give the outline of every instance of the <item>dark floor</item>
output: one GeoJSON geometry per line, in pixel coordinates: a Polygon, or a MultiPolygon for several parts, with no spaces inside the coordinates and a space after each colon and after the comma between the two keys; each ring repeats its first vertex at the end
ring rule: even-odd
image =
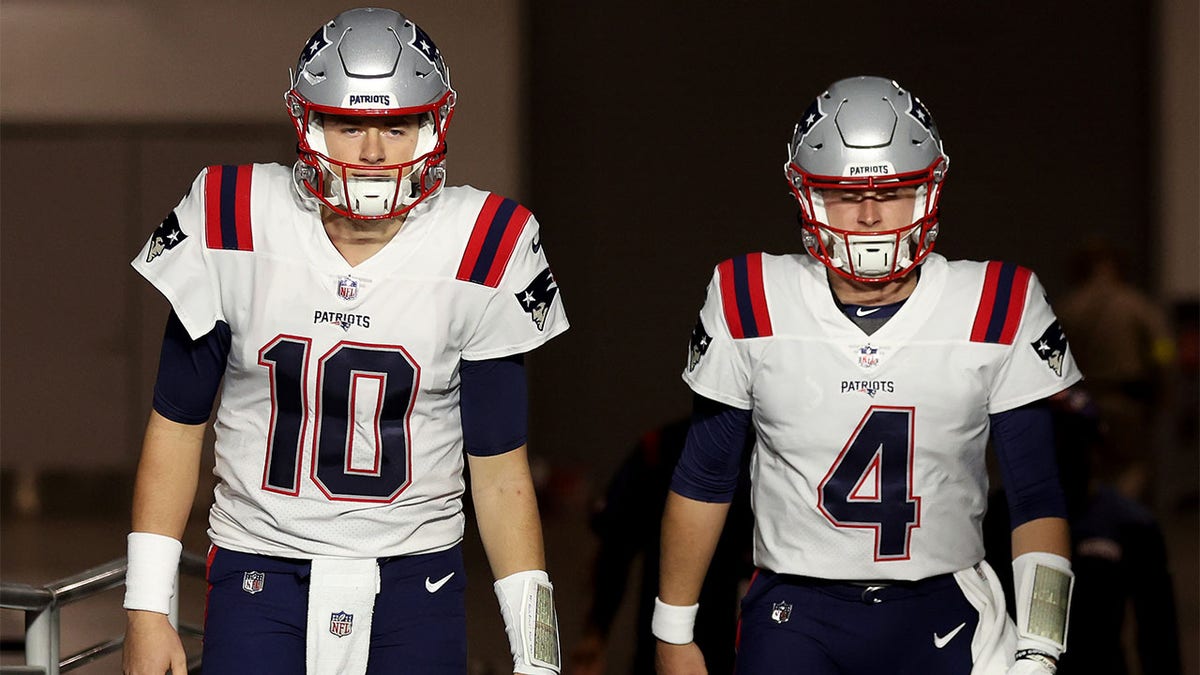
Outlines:
{"type": "MultiPolygon", "coordinates": [[[[124,555],[127,515],[111,499],[92,501],[96,506],[88,515],[43,504],[41,516],[20,516],[8,505],[0,518],[0,577],[5,581],[41,585],[124,555]]],[[[1180,479],[1180,472],[1168,473],[1176,485],[1166,482],[1158,494],[1165,503],[1157,509],[1165,527],[1176,588],[1186,675],[1200,675],[1200,524],[1194,492],[1195,467],[1180,479]]],[[[576,490],[544,513],[549,568],[555,584],[565,656],[579,634],[582,614],[588,599],[589,562],[596,546],[586,527],[587,482],[580,481],[576,490]]],[[[468,592],[468,631],[473,675],[511,673],[507,645],[480,544],[470,528],[465,548],[470,584],[468,592]]],[[[119,589],[65,608],[61,626],[62,651],[65,655],[121,633],[124,623],[119,589]]],[[[609,673],[626,673],[631,641],[615,637],[630,634],[633,616],[627,602],[615,628],[609,661],[609,673]]],[[[184,579],[181,611],[186,622],[200,624],[204,587],[198,579],[184,579]]],[[[24,625],[19,611],[0,611],[0,639],[20,639],[24,625]]],[[[187,549],[201,554],[206,547],[202,515],[193,518],[184,542],[187,549]]],[[[119,656],[113,655],[71,672],[90,674],[120,673],[119,656]]],[[[7,652],[0,656],[0,664],[22,663],[20,652],[7,652]]],[[[12,481],[2,487],[7,493],[3,502],[12,503],[12,481]]],[[[194,639],[188,643],[189,654],[199,648],[194,639]]]]}

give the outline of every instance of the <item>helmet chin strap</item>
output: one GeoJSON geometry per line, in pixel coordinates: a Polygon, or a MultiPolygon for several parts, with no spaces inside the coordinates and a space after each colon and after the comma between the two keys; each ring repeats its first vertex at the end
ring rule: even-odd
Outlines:
{"type": "Polygon", "coordinates": [[[393,211],[393,203],[396,193],[396,181],[389,177],[371,177],[351,176],[346,180],[345,193],[349,202],[346,206],[352,214],[367,216],[383,216],[393,211]]]}

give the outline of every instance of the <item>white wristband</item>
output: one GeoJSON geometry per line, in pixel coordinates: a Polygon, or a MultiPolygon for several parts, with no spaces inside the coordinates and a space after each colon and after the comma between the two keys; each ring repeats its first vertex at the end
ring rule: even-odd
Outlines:
{"type": "Polygon", "coordinates": [[[693,630],[698,611],[699,603],[688,606],[679,606],[666,604],[656,597],[652,621],[652,634],[658,639],[664,642],[681,645],[693,642],[693,630]]]}
{"type": "Polygon", "coordinates": [[[1074,577],[1069,560],[1061,556],[1045,552],[1028,552],[1013,559],[1014,582],[1018,638],[1016,646],[1017,650],[1034,650],[1045,653],[1056,660],[1066,650],[1070,604],[1073,588],[1074,577]]]}
{"type": "Polygon", "coordinates": [[[553,587],[546,572],[541,570],[530,570],[513,574],[496,581],[494,587],[499,603],[509,641],[514,663],[514,672],[529,675],[557,675],[561,669],[561,659],[557,619],[553,598],[553,587]]]}
{"type": "Polygon", "coordinates": [[[130,610],[143,610],[169,614],[171,598],[175,595],[175,584],[182,547],[181,542],[168,536],[143,532],[131,532],[127,537],[127,555],[126,590],[123,607],[130,610]]]}

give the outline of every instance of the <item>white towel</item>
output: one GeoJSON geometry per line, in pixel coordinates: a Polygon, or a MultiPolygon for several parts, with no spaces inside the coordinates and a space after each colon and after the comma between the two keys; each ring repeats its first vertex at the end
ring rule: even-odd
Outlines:
{"type": "Polygon", "coordinates": [[[379,567],[375,559],[351,559],[317,558],[312,561],[308,606],[306,657],[306,675],[357,675],[366,673],[369,654],[372,617],[375,599],[380,587],[379,567]]]}
{"type": "Polygon", "coordinates": [[[1016,639],[1015,625],[1006,612],[1003,592],[995,573],[985,560],[975,566],[955,572],[954,576],[968,601],[979,613],[979,620],[972,642],[972,653],[974,664],[971,675],[1004,675],[1013,658],[1016,639]]]}

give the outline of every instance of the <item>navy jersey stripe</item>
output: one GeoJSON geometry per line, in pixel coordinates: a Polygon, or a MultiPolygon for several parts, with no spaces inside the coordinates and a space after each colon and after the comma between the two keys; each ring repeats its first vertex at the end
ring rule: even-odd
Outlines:
{"type": "Polygon", "coordinates": [[[733,257],[734,283],[737,304],[743,335],[748,338],[759,337],[758,329],[749,287],[749,279],[746,256],[733,257]]]}
{"type": "Polygon", "coordinates": [[[220,198],[220,224],[222,244],[222,248],[229,250],[238,250],[237,213],[237,191],[238,175],[241,167],[227,165],[222,167],[220,198]]]}
{"type": "Polygon", "coordinates": [[[999,271],[995,296],[985,338],[985,342],[999,343],[1005,324],[1012,293],[1014,280],[1017,266],[1011,263],[1003,263],[999,271]]]}
{"type": "Polygon", "coordinates": [[[495,215],[492,220],[471,275],[471,281],[481,284],[485,283],[495,259],[508,223],[516,208],[517,204],[514,200],[505,198],[499,206],[495,215]]]}

